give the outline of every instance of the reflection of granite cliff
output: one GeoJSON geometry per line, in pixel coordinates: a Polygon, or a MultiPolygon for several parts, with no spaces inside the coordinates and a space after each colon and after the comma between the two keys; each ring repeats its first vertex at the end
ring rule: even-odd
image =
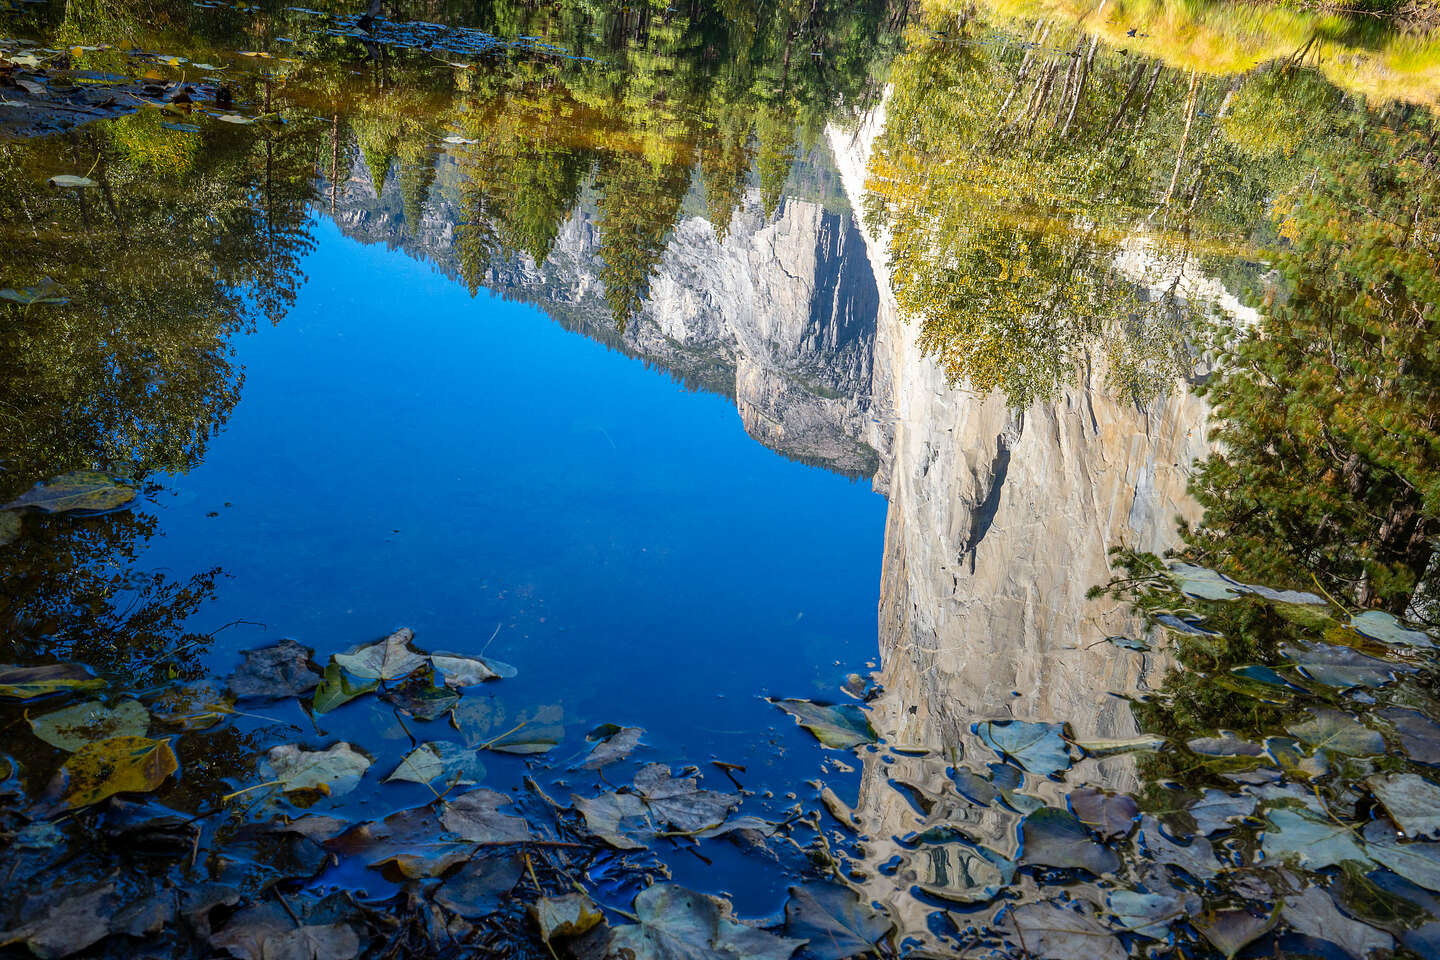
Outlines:
{"type": "MultiPolygon", "coordinates": [[[[848,215],[807,200],[787,198],[773,217],[766,217],[753,190],[720,242],[707,219],[684,215],[674,229],[641,314],[618,334],[604,299],[597,252],[599,229],[592,205],[582,202],[563,227],[547,260],[538,265],[527,255],[492,260],[480,282],[505,297],[535,304],[562,325],[664,369],[685,382],[733,398],[748,433],[788,457],[861,478],[875,475],[879,458],[868,442],[877,293],[861,236],[848,215]]],[[[456,226],[464,217],[455,203],[454,166],[442,158],[436,188],[418,225],[405,224],[395,177],[377,199],[364,165],[357,157],[332,214],[345,233],[364,242],[387,242],[457,278],[461,270],[454,249],[456,226]]]]}
{"type": "MultiPolygon", "coordinates": [[[[874,726],[889,743],[932,749],[928,756],[865,757],[856,812],[871,868],[900,852],[903,864],[891,874],[864,868],[869,895],[889,902],[903,928],[924,940],[927,906],[906,894],[913,884],[963,900],[994,879],[993,869],[960,845],[931,846],[908,853],[888,840],[939,823],[958,824],[969,837],[1004,855],[1015,855],[1017,812],[964,799],[944,771],[948,763],[987,775],[986,763],[1000,759],[970,732],[971,723],[985,719],[1067,721],[1078,738],[1123,738],[1137,733],[1128,701],[1111,694],[1136,692],[1155,682],[1162,662],[1103,642],[1107,635],[1137,631],[1143,626],[1115,601],[1086,599],[1088,589],[1111,579],[1108,550],[1120,544],[1158,552],[1174,544],[1176,514],[1196,514],[1185,488],[1190,465],[1205,451],[1205,404],[1182,388],[1144,408],[1109,397],[1093,369],[1058,401],[1013,412],[999,395],[979,396],[951,386],[939,366],[918,351],[915,328],[902,322],[888,283],[886,236],[867,238],[880,293],[875,370],[878,396],[890,396],[889,501],[879,620],[882,695],[872,704],[874,726]]],[[[831,140],[852,202],[859,202],[870,143],[884,120],[872,115],[855,135],[831,129],[831,140]]],[[[1067,776],[1070,788],[1084,782],[1122,791],[1136,788],[1133,757],[1085,761],[1067,776]]],[[[1023,791],[1063,808],[1066,785],[1028,776],[1023,791]]]]}

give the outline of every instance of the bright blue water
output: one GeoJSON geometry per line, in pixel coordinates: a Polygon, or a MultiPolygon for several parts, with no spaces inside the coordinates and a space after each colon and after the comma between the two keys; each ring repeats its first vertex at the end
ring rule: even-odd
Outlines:
{"type": "MultiPolygon", "coordinates": [[[[821,773],[823,750],[759,695],[835,698],[843,676],[873,658],[885,503],[868,485],[783,459],[747,436],[730,401],[687,390],[664,374],[560,327],[534,308],[466,290],[399,251],[358,244],[321,220],[298,301],[283,322],[239,339],[237,359],[246,371],[242,399],[200,468],[173,479],[159,503],[163,531],[141,563],[185,574],[217,564],[228,574],[193,626],[207,631],[234,619],[262,622],[224,630],[211,654],[212,666],[228,672],[239,650],[290,636],[317,650],[317,659],[410,625],[421,649],[479,653],[499,625],[487,654],[518,666],[519,677],[479,688],[511,711],[559,703],[567,740],[551,757],[563,761],[584,747],[584,733],[600,722],[641,725],[648,731],[639,759],[701,765],[713,787],[730,788],[709,758],[747,764],[746,787],[784,792],[821,773]]],[[[373,707],[353,705],[323,718],[316,745],[341,737],[360,743],[398,732],[372,728],[373,707]]],[[[741,909],[766,909],[765,890],[748,899],[737,878],[686,856],[676,863],[677,878],[707,889],[730,886],[741,909]]],[[[393,784],[355,798],[368,817],[430,798],[424,787],[393,784]]],[[[489,784],[505,790],[524,772],[521,759],[487,756],[489,784]]],[[[455,736],[440,720],[412,727],[421,740],[455,736]]]]}

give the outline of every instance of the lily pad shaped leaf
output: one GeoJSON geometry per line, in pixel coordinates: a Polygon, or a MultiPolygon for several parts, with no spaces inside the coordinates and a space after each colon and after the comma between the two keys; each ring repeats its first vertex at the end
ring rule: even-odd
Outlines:
{"type": "Polygon", "coordinates": [[[50,514],[69,513],[85,515],[95,515],[119,509],[129,504],[136,497],[136,490],[98,471],[80,469],[37,484],[24,494],[0,508],[9,510],[30,509],[50,514]]]}
{"type": "Polygon", "coordinates": [[[227,679],[228,688],[238,697],[244,699],[278,699],[301,695],[318,686],[322,676],[310,662],[314,651],[287,638],[274,645],[242,652],[242,663],[227,679]]]}
{"type": "Polygon", "coordinates": [[[1352,832],[1346,825],[1334,821],[1322,820],[1310,813],[1286,808],[1268,810],[1266,816],[1268,823],[1261,839],[1261,847],[1266,859],[1290,860],[1307,869],[1315,870],[1352,861],[1364,864],[1370,860],[1352,832]]]}
{"type": "Polygon", "coordinates": [[[1403,773],[1370,776],[1366,782],[1389,815],[1406,835],[1413,838],[1434,838],[1440,835],[1440,786],[1417,774],[1403,773]]]}
{"type": "Polygon", "coordinates": [[[732,918],[729,904],[717,898],[693,892],[674,884],[656,884],[639,893],[634,900],[634,911],[639,923],[618,927],[612,931],[607,956],[625,956],[634,960],[677,960],[681,958],[713,958],[721,960],[787,960],[806,941],[779,937],[739,922],[732,918]]]}
{"type": "Polygon", "coordinates": [[[1392,614],[1381,611],[1370,610],[1357,614],[1352,618],[1350,626],[1363,635],[1387,644],[1427,649],[1435,647],[1435,640],[1427,632],[1405,628],[1392,614]]]}
{"type": "Polygon", "coordinates": [[[111,709],[98,701],[78,704],[37,717],[30,717],[30,725],[36,736],[48,743],[68,752],[74,752],[91,743],[114,737],[143,737],[148,729],[150,717],[145,707],[135,700],[124,700],[111,709]]]}
{"type": "Polygon", "coordinates": [[[353,681],[339,664],[333,661],[326,666],[323,677],[315,691],[311,708],[318,714],[328,713],[349,702],[375,690],[379,685],[379,680],[353,681]]]}
{"type": "Polygon", "coordinates": [[[350,653],[334,655],[334,661],[351,674],[364,679],[395,680],[405,677],[426,665],[428,658],[408,648],[414,636],[413,631],[408,628],[401,628],[381,641],[360,647],[350,653]]]}
{"type": "Polygon", "coordinates": [[[106,682],[92,675],[83,665],[71,663],[60,663],[33,667],[0,665],[0,699],[28,700],[61,692],[97,690],[104,687],[106,682]]]}
{"type": "Polygon", "coordinates": [[[644,731],[642,727],[616,727],[612,730],[608,729],[603,731],[603,736],[595,736],[599,731],[593,731],[588,738],[596,741],[584,762],[580,765],[582,769],[596,770],[626,757],[639,745],[640,738],[644,731]]]}
{"type": "Polygon", "coordinates": [[[878,942],[893,929],[893,923],[883,914],[861,899],[849,888],[837,883],[820,881],[790,888],[785,909],[785,934],[792,939],[806,941],[805,956],[817,960],[838,960],[870,953],[878,942]]]}
{"type": "Polygon", "coordinates": [[[876,742],[878,738],[864,709],[854,704],[831,705],[800,699],[770,699],[771,703],[793,716],[798,724],[806,729],[825,746],[838,749],[850,749],[864,744],[876,742]]]}
{"type": "Polygon", "coordinates": [[[1395,941],[1391,935],[1347,916],[1340,911],[1329,893],[1316,886],[1309,886],[1299,893],[1286,898],[1281,911],[1282,918],[1294,931],[1309,937],[1335,944],[1357,960],[1364,960],[1374,952],[1392,950],[1395,941]]]}
{"type": "Polygon", "coordinates": [[[741,801],[740,796],[699,788],[695,777],[674,778],[666,764],[649,764],[637,772],[634,781],[634,788],[660,823],[669,825],[673,830],[682,833],[692,833],[718,826],[741,801]]]}
{"type": "Polygon", "coordinates": [[[1050,807],[1043,807],[1026,816],[1021,823],[1021,863],[1068,869],[1080,868],[1098,876],[1117,870],[1120,865],[1119,857],[1111,848],[1095,841],[1078,818],[1066,811],[1050,807]]]}
{"type": "Polygon", "coordinates": [[[557,897],[542,897],[529,907],[530,914],[540,932],[542,940],[548,944],[552,939],[575,936],[585,933],[604,921],[603,913],[589,897],[579,893],[572,893],[557,897]]]}
{"type": "Polygon", "coordinates": [[[284,744],[269,749],[264,764],[269,780],[277,781],[286,792],[317,790],[332,796],[338,796],[353,790],[371,764],[370,758],[344,741],[323,750],[308,750],[295,744],[284,744]]]}
{"type": "Polygon", "coordinates": [[[178,761],[167,739],[152,739],[136,736],[120,736],[87,744],[71,755],[61,771],[68,784],[62,803],[72,809],[91,805],[120,793],[153,791],[178,769],[178,761]]]}
{"type": "Polygon", "coordinates": [[[90,188],[99,186],[97,182],[87,177],[67,174],[51,176],[47,181],[48,185],[60,188],[90,188]]]}
{"type": "Polygon", "coordinates": [[[1287,725],[1286,729],[1300,741],[1313,750],[1320,750],[1352,756],[1371,756],[1384,754],[1386,750],[1385,740],[1381,734],[1364,726],[1345,713],[1334,709],[1314,708],[1312,720],[1287,725]]]}
{"type": "Polygon", "coordinates": [[[453,783],[461,785],[473,784],[484,778],[485,770],[477,752],[452,742],[441,741],[425,743],[404,757],[386,781],[405,781],[425,784],[443,777],[446,783],[453,783]]]}
{"type": "Polygon", "coordinates": [[[988,746],[999,754],[1014,761],[1026,770],[1040,776],[1052,776],[1070,767],[1072,762],[1069,746],[1064,736],[1064,725],[1059,723],[1039,723],[1015,720],[1003,721],[984,721],[974,725],[971,730],[988,746]]]}
{"type": "Polygon", "coordinates": [[[1033,957],[1043,957],[1049,960],[1126,960],[1130,954],[1116,935],[1092,917],[1071,906],[1064,906],[1048,902],[1035,902],[1005,909],[997,924],[1017,948],[1023,942],[1025,953],[1033,957]]]}

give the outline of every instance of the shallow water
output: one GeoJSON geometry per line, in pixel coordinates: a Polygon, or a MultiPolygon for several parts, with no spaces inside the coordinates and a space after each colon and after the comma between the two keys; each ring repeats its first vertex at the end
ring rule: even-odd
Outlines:
{"type": "Polygon", "coordinates": [[[0,674],[10,892],[0,951],[265,955],[374,955],[659,956],[675,936],[698,956],[1323,956],[1432,955],[1440,936],[1432,796],[1440,720],[1430,634],[1433,549],[1429,313],[1435,290],[1433,58],[1425,35],[1361,19],[1346,30],[1299,12],[1116,7],[1098,27],[1052,8],[952,10],[884,5],[599,13],[579,7],[360,11],[199,4],[146,11],[28,3],[0,15],[4,229],[0,429],[3,658],[18,665],[80,663],[51,692],[0,674]],[[404,627],[413,651],[484,658],[504,676],[447,692],[455,671],[421,658],[335,710],[318,709],[318,671],[404,627]],[[79,703],[116,708],[134,697],[149,766],[120,784],[114,727],[59,741],[46,720],[79,703]],[[524,904],[581,892],[605,921],[547,946],[524,904]],[[363,773],[296,787],[283,756],[358,747],[363,773]],[[705,909],[728,909],[758,928],[744,947],[679,926],[705,909]],[[386,781],[425,742],[466,758],[428,783],[386,781]],[[514,803],[473,838],[445,817],[492,789],[514,803]],[[611,724],[643,728],[638,747],[598,770],[582,767],[611,724]],[[254,688],[253,665],[284,637],[307,650],[254,688]],[[715,791],[667,801],[653,763],[715,791]],[[1277,383],[1255,393],[1233,372],[1266,362],[1277,383]],[[594,805],[629,803],[642,811],[607,830],[594,805]],[[93,498],[55,507],[53,477],[93,498]],[[219,687],[177,712],[170,699],[209,681],[219,687]],[[105,920],[143,903],[154,923],[105,920]],[[230,891],[192,909],[189,889],[230,891]]]}

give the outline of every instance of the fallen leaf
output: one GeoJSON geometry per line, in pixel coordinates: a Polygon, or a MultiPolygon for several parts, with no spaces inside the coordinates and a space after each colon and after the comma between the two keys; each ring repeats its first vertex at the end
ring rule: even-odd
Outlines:
{"type": "Polygon", "coordinates": [[[1433,838],[1440,834],[1440,786],[1415,773],[1372,775],[1366,782],[1372,792],[1402,831],[1412,838],[1433,838]]]}
{"type": "Polygon", "coordinates": [[[656,822],[669,825],[674,832],[691,833],[718,826],[741,801],[740,796],[699,788],[695,777],[673,778],[666,764],[650,764],[640,769],[634,777],[634,788],[655,816],[656,822]]]}
{"type": "Polygon", "coordinates": [[[67,752],[73,752],[90,743],[115,737],[142,737],[147,733],[150,716],[144,706],[134,700],[123,700],[112,708],[96,701],[74,705],[30,719],[30,726],[37,737],[67,752]]]}
{"type": "Polygon", "coordinates": [[[120,736],[87,744],[73,753],[60,770],[68,786],[61,802],[71,809],[94,804],[118,793],[147,792],[157,789],[169,776],[177,771],[179,764],[168,739],[160,740],[136,736],[120,736]]]}
{"type": "Polygon", "coordinates": [[[341,666],[333,660],[325,668],[324,674],[315,691],[312,702],[312,708],[316,714],[326,714],[349,702],[375,690],[379,683],[378,679],[361,682],[353,681],[341,666]]]}
{"type": "Polygon", "coordinates": [[[1278,919],[1276,914],[1257,916],[1244,909],[1223,909],[1190,918],[1192,925],[1229,960],[1244,948],[1274,927],[1278,919]]]}
{"type": "Polygon", "coordinates": [[[729,904],[719,899],[690,891],[674,884],[662,883],[646,888],[636,896],[633,909],[640,923],[618,927],[611,932],[608,955],[628,955],[629,960],[678,960],[682,958],[716,958],[722,960],[787,960],[804,941],[779,937],[738,922],[732,918],[729,904]]]}
{"type": "Polygon", "coordinates": [[[0,546],[5,546],[19,538],[21,531],[21,518],[18,513],[9,511],[0,511],[0,546]]]}
{"type": "Polygon", "coordinates": [[[501,812],[501,808],[510,805],[510,798],[498,792],[481,788],[470,791],[442,802],[439,817],[446,830],[467,841],[482,844],[512,843],[532,839],[530,829],[523,818],[501,812]]]}
{"type": "Polygon", "coordinates": [[[1328,686],[1345,689],[1356,687],[1380,687],[1394,681],[1396,673],[1414,673],[1416,668],[1404,664],[1392,663],[1363,654],[1349,647],[1323,643],[1318,643],[1308,648],[1289,646],[1282,648],[1282,652],[1293,660],[1306,676],[1328,686]]]}
{"type": "Polygon", "coordinates": [[[868,743],[875,743],[878,738],[864,709],[854,704],[833,705],[798,699],[770,699],[769,702],[793,716],[798,724],[808,731],[825,746],[838,749],[849,749],[868,743]]]}
{"type": "Polygon", "coordinates": [[[355,676],[363,679],[396,680],[407,676],[426,665],[427,657],[410,649],[409,645],[415,634],[408,628],[401,628],[379,642],[361,646],[348,653],[335,655],[333,661],[355,676]]]}
{"type": "MultiPolygon", "coordinates": [[[[1023,942],[1025,952],[1034,957],[1043,957],[1047,960],[1127,960],[1128,952],[1116,936],[1093,918],[1072,907],[1046,902],[1034,902],[1004,909],[1002,920],[1008,920],[1017,946],[1023,942]]],[[[998,929],[1008,932],[1002,921],[998,929]]]]}
{"type": "Polygon", "coordinates": [[[485,769],[478,756],[477,752],[455,743],[446,741],[423,743],[402,759],[394,772],[385,781],[405,781],[425,784],[443,776],[446,782],[462,785],[472,784],[484,778],[485,769]]]}
{"type": "Polygon", "coordinates": [[[972,729],[985,744],[1002,756],[1010,759],[1026,770],[1040,776],[1051,776],[1070,767],[1072,762],[1068,744],[1064,736],[1064,725],[1057,723],[1037,723],[1015,720],[1005,721],[985,721],[974,725],[972,729]]]}
{"type": "Polygon", "coordinates": [[[1332,821],[1323,821],[1310,813],[1282,808],[1267,811],[1268,826],[1261,838],[1262,850],[1267,858],[1290,859],[1302,867],[1313,870],[1329,866],[1337,866],[1346,861],[1354,861],[1363,864],[1369,860],[1349,828],[1343,824],[1332,821]]]}
{"type": "Polygon", "coordinates": [[[381,692],[379,697],[405,713],[420,720],[432,720],[451,710],[460,700],[460,696],[449,688],[435,685],[431,674],[427,672],[412,676],[397,686],[381,692]]]}
{"type": "Polygon", "coordinates": [[[841,960],[873,951],[877,943],[889,934],[894,925],[885,915],[860,899],[851,889],[840,884],[826,881],[815,881],[804,885],[790,887],[788,900],[785,906],[785,935],[793,940],[805,941],[805,955],[814,960],[841,960]]]}
{"type": "Polygon", "coordinates": [[[105,681],[95,677],[83,665],[71,663],[61,663],[32,667],[24,667],[9,665],[0,665],[0,699],[28,700],[61,692],[79,692],[99,689],[105,687],[105,681]]]}
{"type": "Polygon", "coordinates": [[[1107,900],[1109,908],[1119,922],[1130,931],[1149,939],[1164,940],[1168,938],[1171,925],[1177,920],[1186,918],[1200,907],[1200,899],[1192,893],[1176,891],[1148,893],[1128,890],[1114,890],[1109,893],[1107,900]]]}
{"type": "Polygon", "coordinates": [[[1363,960],[1376,951],[1393,949],[1394,941],[1389,934],[1348,917],[1339,910],[1330,894],[1316,886],[1309,886],[1299,893],[1285,898],[1281,913],[1282,918],[1298,933],[1337,945],[1358,960],[1363,960]]]}
{"type": "Polygon", "coordinates": [[[1369,756],[1385,754],[1386,748],[1383,736],[1365,726],[1341,711],[1322,708],[1311,708],[1312,719],[1304,722],[1288,724],[1285,729],[1313,750],[1322,749],[1331,752],[1354,756],[1369,756]]]}
{"type": "Polygon", "coordinates": [[[1440,724],[1416,710],[1400,708],[1390,708],[1379,712],[1378,716],[1392,724],[1404,750],[1412,760],[1433,765],[1440,764],[1440,724]]]}
{"type": "Polygon", "coordinates": [[[529,913],[539,929],[542,940],[547,943],[558,937],[568,937],[583,934],[603,922],[604,917],[602,912],[589,897],[578,892],[556,897],[543,897],[529,906],[529,913]]]}
{"type": "Polygon", "coordinates": [[[1387,644],[1424,649],[1429,649],[1435,647],[1435,641],[1429,634],[1423,631],[1406,628],[1392,615],[1382,611],[1371,610],[1357,614],[1352,618],[1350,626],[1363,635],[1387,644]]]}
{"type": "Polygon", "coordinates": [[[102,472],[80,469],[37,484],[24,494],[0,508],[9,510],[31,509],[50,514],[71,513],[86,515],[100,514],[124,507],[135,498],[137,492],[133,488],[117,482],[102,472]]]}
{"type": "Polygon", "coordinates": [[[285,792],[319,790],[331,796],[343,795],[356,787],[373,761],[348,743],[342,741],[322,750],[308,750],[295,744],[283,744],[272,748],[267,752],[264,765],[267,780],[277,781],[285,792]]]}
{"type": "Polygon", "coordinates": [[[616,727],[601,737],[592,736],[588,738],[597,741],[584,762],[580,765],[582,769],[596,770],[626,757],[638,746],[640,737],[645,731],[640,727],[616,727]]]}
{"type": "Polygon", "coordinates": [[[351,960],[361,954],[361,942],[353,927],[345,923],[298,924],[286,910],[274,903],[265,903],[239,911],[233,915],[222,930],[212,936],[212,943],[241,960],[351,960]]]}
{"type": "Polygon", "coordinates": [[[460,916],[472,919],[478,919],[495,913],[509,900],[511,892],[525,873],[522,857],[516,851],[492,851],[487,855],[473,856],[442,883],[433,894],[435,901],[460,916]]]}
{"type": "Polygon", "coordinates": [[[585,798],[572,795],[571,804],[582,816],[590,832],[604,840],[617,849],[626,850],[637,850],[646,849],[646,843],[635,840],[631,833],[653,834],[653,825],[649,822],[647,806],[638,796],[628,793],[603,793],[594,798],[585,798]]]}
{"type": "Polygon", "coordinates": [[[313,650],[287,638],[274,645],[243,651],[241,664],[227,679],[227,686],[239,699],[279,699],[300,695],[320,685],[321,675],[311,662],[313,650]]]}
{"type": "Polygon", "coordinates": [[[1198,832],[1206,836],[1235,826],[1234,821],[1242,820],[1253,815],[1257,806],[1257,798],[1246,795],[1232,795],[1218,789],[1206,789],[1200,799],[1186,808],[1196,822],[1198,832]]]}
{"type": "Polygon", "coordinates": [[[87,177],[67,174],[51,176],[47,181],[48,185],[59,188],[90,188],[99,186],[97,182],[87,177]]]}
{"type": "MultiPolygon", "coordinates": [[[[454,688],[467,687],[499,679],[505,676],[500,670],[505,666],[479,657],[465,657],[457,654],[435,653],[429,657],[432,665],[443,674],[445,685],[454,688]]],[[[514,676],[514,668],[510,668],[509,676],[514,676]]]]}
{"type": "Polygon", "coordinates": [[[1069,795],[1068,802],[1071,811],[1085,827],[1093,831],[1105,840],[1113,840],[1127,836],[1133,831],[1139,811],[1136,802],[1129,796],[1086,787],[1078,789],[1069,795]]]}
{"type": "Polygon", "coordinates": [[[1020,863],[1068,869],[1081,868],[1099,876],[1118,870],[1120,859],[1112,849],[1095,841],[1078,818],[1067,811],[1051,807],[1043,807],[1027,815],[1020,824],[1021,842],[1020,863]]]}

